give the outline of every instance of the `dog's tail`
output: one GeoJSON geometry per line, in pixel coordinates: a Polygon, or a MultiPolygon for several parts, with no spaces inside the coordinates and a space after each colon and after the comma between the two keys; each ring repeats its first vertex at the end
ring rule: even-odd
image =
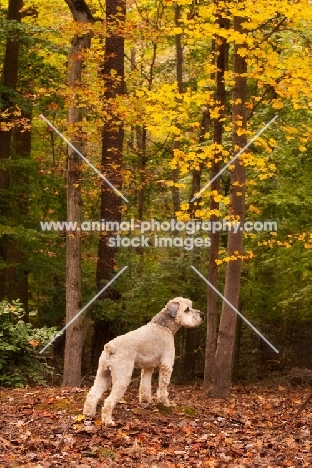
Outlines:
{"type": "Polygon", "coordinates": [[[110,367],[110,360],[112,356],[114,353],[112,349],[111,348],[109,343],[107,343],[104,347],[99,360],[99,365],[103,370],[104,371],[108,370],[110,367]]]}

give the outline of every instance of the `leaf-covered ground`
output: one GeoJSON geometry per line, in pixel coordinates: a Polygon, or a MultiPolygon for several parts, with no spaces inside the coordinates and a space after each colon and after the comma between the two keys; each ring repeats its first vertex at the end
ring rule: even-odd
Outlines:
{"type": "Polygon", "coordinates": [[[153,405],[146,410],[137,404],[137,392],[135,381],[127,392],[123,401],[118,404],[114,413],[116,425],[112,427],[102,427],[100,420],[86,421],[82,418],[81,411],[87,390],[63,388],[33,388],[12,390],[0,389],[0,467],[71,467],[80,468],[95,467],[137,467],[162,468],[185,467],[312,467],[312,461],[312,402],[298,416],[294,416],[301,403],[309,396],[310,389],[295,389],[278,386],[269,388],[258,386],[242,388],[234,388],[228,401],[210,400],[203,397],[199,387],[185,386],[170,386],[170,395],[176,406],[169,409],[153,405]]]}

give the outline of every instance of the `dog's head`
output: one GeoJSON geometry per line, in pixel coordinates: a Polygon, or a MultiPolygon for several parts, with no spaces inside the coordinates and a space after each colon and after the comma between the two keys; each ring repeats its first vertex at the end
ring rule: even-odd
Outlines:
{"type": "Polygon", "coordinates": [[[201,325],[204,319],[204,315],[200,310],[193,309],[191,300],[179,297],[178,297],[171,300],[167,303],[166,308],[169,314],[175,321],[180,327],[192,328],[201,325]]]}

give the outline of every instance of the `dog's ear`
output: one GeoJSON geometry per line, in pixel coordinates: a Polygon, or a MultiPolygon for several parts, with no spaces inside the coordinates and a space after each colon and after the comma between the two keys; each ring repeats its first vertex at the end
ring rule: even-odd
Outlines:
{"type": "Polygon", "coordinates": [[[167,305],[167,307],[168,311],[171,316],[171,317],[175,318],[177,315],[177,314],[179,307],[179,303],[177,302],[171,302],[171,303],[167,305]]]}

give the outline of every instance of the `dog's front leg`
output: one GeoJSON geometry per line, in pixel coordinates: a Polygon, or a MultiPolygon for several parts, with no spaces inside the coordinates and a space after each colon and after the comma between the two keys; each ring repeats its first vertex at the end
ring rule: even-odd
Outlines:
{"type": "Polygon", "coordinates": [[[167,389],[169,385],[172,372],[172,365],[168,364],[161,364],[159,368],[159,387],[157,391],[157,402],[160,403],[164,404],[166,406],[170,406],[170,402],[168,398],[168,393],[167,389]]]}
{"type": "Polygon", "coordinates": [[[141,374],[141,378],[139,390],[139,402],[142,403],[151,403],[151,381],[154,368],[149,368],[147,369],[142,369],[141,374]]]}

